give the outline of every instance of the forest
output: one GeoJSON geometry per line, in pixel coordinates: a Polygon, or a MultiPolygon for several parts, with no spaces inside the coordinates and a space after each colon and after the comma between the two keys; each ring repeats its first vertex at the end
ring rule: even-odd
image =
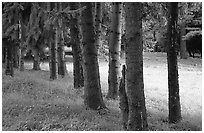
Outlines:
{"type": "Polygon", "coordinates": [[[2,2],[2,76],[2,130],[5,131],[202,131],[202,2],[2,2]]]}

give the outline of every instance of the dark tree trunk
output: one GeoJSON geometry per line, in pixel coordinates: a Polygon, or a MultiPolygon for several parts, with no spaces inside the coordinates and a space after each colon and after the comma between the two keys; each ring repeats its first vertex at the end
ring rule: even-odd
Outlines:
{"type": "MultiPolygon", "coordinates": [[[[57,63],[58,65],[57,60],[57,49],[58,39],[59,31],[57,27],[55,30],[55,32],[53,26],[50,26],[49,33],[49,37],[51,38],[55,38],[55,42],[50,41],[52,40],[49,41],[50,55],[50,63],[49,61],[50,69],[50,79],[53,80],[57,79],[58,77],[58,67],[57,63]]],[[[56,5],[55,3],[51,4],[49,1],[47,5],[47,10],[50,11],[52,7],[51,6],[55,5],[53,8],[57,8],[56,5]]]]}
{"type": "Polygon", "coordinates": [[[86,106],[93,109],[98,109],[106,107],[102,97],[101,87],[100,82],[99,67],[97,57],[97,50],[95,44],[95,36],[93,23],[92,4],[92,3],[88,2],[90,3],[81,3],[81,7],[85,7],[84,6],[87,8],[81,13],[81,20],[80,25],[82,37],[82,46],[83,62],[84,82],[84,90],[85,88],[84,95],[84,102],[86,106]]]}
{"type": "Polygon", "coordinates": [[[14,45],[14,52],[13,50],[14,58],[13,64],[14,66],[12,67],[17,68],[19,67],[19,46],[17,46],[16,42],[14,45]]]}
{"type": "Polygon", "coordinates": [[[39,58],[40,54],[39,56],[39,50],[38,49],[34,49],[32,50],[34,54],[33,66],[33,70],[40,70],[40,56],[39,58]]]}
{"type": "Polygon", "coordinates": [[[11,42],[9,42],[5,45],[7,45],[6,48],[6,65],[5,74],[8,75],[12,76],[13,77],[14,76],[13,63],[13,53],[12,55],[13,48],[11,42]]]}
{"type": "MultiPolygon", "coordinates": [[[[4,46],[2,46],[2,63],[5,63],[6,61],[6,47],[4,46]]],[[[4,44],[3,43],[3,45],[4,45],[4,44]]]]}
{"type": "Polygon", "coordinates": [[[179,93],[179,89],[178,74],[178,70],[176,48],[176,44],[177,28],[178,10],[178,3],[174,2],[175,3],[168,3],[168,19],[168,30],[167,28],[168,36],[168,45],[167,49],[168,49],[167,53],[168,69],[168,79],[169,97],[169,121],[170,123],[174,123],[180,120],[181,118],[180,98],[179,93]]]}
{"type": "Polygon", "coordinates": [[[112,9],[111,27],[110,39],[109,44],[109,70],[108,81],[109,87],[108,91],[107,98],[114,99],[116,99],[118,95],[119,83],[119,79],[121,75],[120,70],[120,55],[121,37],[121,26],[120,22],[122,15],[122,3],[116,2],[115,1],[112,5],[113,8],[112,9]]]}
{"type": "MultiPolygon", "coordinates": [[[[59,40],[58,55],[58,74],[62,76],[63,78],[65,76],[66,70],[66,66],[64,56],[64,48],[63,50],[64,44],[64,39],[63,32],[60,28],[59,30],[59,40]]],[[[62,4],[60,1],[59,6],[59,11],[62,11],[62,4]]],[[[62,21],[62,19],[59,20],[62,21]]]]}
{"type": "MultiPolygon", "coordinates": [[[[50,58],[50,66],[51,64],[50,70],[51,68],[50,73],[50,79],[54,80],[58,78],[58,73],[57,58],[57,43],[55,42],[56,43],[50,42],[51,47],[50,48],[50,55],[51,53],[50,58]]],[[[57,31],[56,33],[58,34],[57,31]]]]}
{"type": "Polygon", "coordinates": [[[126,21],[126,60],[127,70],[126,74],[127,80],[126,78],[127,84],[127,92],[129,108],[128,126],[127,126],[129,131],[142,130],[147,130],[148,125],[147,122],[147,117],[145,103],[144,87],[143,76],[143,54],[142,33],[142,3],[130,2],[132,3],[125,3],[126,21]]]}
{"type": "MultiPolygon", "coordinates": [[[[82,52],[80,44],[79,32],[78,19],[79,18],[72,18],[70,21],[70,29],[71,35],[70,33],[72,45],[73,59],[73,70],[74,84],[74,88],[76,88],[83,87],[84,85],[83,69],[82,66],[82,52]]],[[[70,9],[73,10],[77,9],[77,3],[73,2],[74,3],[70,3],[70,9]]]]}

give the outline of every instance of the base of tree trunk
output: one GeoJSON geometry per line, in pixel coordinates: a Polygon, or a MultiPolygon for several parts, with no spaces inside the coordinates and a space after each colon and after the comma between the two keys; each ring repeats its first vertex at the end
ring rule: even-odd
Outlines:
{"type": "Polygon", "coordinates": [[[120,108],[122,115],[123,130],[127,131],[125,130],[127,130],[128,118],[129,113],[128,100],[126,91],[125,86],[125,73],[126,69],[124,64],[123,66],[122,73],[122,77],[120,81],[119,90],[120,103],[119,101],[120,108]]]}

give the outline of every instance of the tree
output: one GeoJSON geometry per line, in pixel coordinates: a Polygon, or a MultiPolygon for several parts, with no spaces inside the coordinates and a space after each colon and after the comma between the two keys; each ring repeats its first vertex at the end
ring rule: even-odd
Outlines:
{"type": "Polygon", "coordinates": [[[143,57],[142,30],[142,3],[138,3],[134,2],[135,3],[125,3],[126,25],[126,60],[127,70],[126,74],[127,80],[126,78],[127,84],[126,83],[127,89],[127,93],[129,109],[128,126],[128,130],[147,130],[147,119],[145,103],[144,87],[143,76],[143,57]]]}
{"type": "Polygon", "coordinates": [[[100,2],[95,2],[95,18],[94,16],[95,20],[94,23],[95,27],[96,37],[96,43],[97,51],[99,49],[100,41],[101,29],[102,15],[102,7],[100,2]]]}
{"type": "Polygon", "coordinates": [[[180,58],[183,59],[187,59],[187,54],[186,45],[186,41],[183,40],[182,37],[183,36],[186,34],[186,28],[185,30],[186,24],[185,16],[186,17],[187,17],[186,15],[187,3],[179,3],[181,4],[180,11],[180,18],[179,16],[180,20],[180,41],[179,39],[180,43],[180,58]]]}
{"type": "Polygon", "coordinates": [[[85,6],[85,8],[83,12],[81,13],[80,28],[81,33],[82,37],[82,47],[83,63],[84,83],[84,102],[86,106],[93,109],[98,109],[106,107],[102,97],[102,95],[100,82],[99,67],[97,57],[97,50],[95,44],[96,39],[93,37],[95,37],[93,21],[92,6],[93,3],[88,2],[90,3],[88,3],[81,3],[80,6],[83,7],[85,6]]]}
{"type": "Polygon", "coordinates": [[[172,123],[178,122],[181,118],[181,113],[180,102],[179,91],[178,72],[177,58],[176,49],[176,44],[177,28],[178,10],[178,3],[173,3],[173,2],[167,4],[168,8],[168,25],[167,29],[168,35],[167,59],[168,65],[168,75],[169,101],[169,122],[172,123]]]}
{"type": "Polygon", "coordinates": [[[25,9],[23,7],[20,3],[5,2],[4,4],[3,2],[3,10],[2,21],[3,27],[2,32],[3,30],[2,38],[4,38],[3,41],[6,42],[4,47],[6,47],[6,71],[5,69],[6,75],[10,75],[12,76],[14,75],[13,66],[18,67],[18,57],[17,59],[18,48],[17,43],[14,43],[19,41],[18,35],[19,31],[19,21],[21,17],[22,16],[18,13],[25,9]],[[15,58],[15,62],[14,60],[15,58]]]}
{"type": "Polygon", "coordinates": [[[109,50],[109,71],[108,80],[109,88],[108,92],[107,97],[108,98],[114,99],[117,98],[119,86],[119,79],[121,75],[120,70],[120,53],[121,35],[121,26],[120,22],[122,14],[122,3],[116,2],[115,1],[112,5],[112,9],[111,26],[110,32],[109,50]]]}
{"type": "MultiPolygon", "coordinates": [[[[70,31],[71,43],[73,55],[73,70],[74,84],[74,88],[76,88],[83,87],[84,85],[83,69],[82,66],[82,52],[80,44],[79,32],[78,17],[76,16],[72,16],[70,22],[70,31]]],[[[78,7],[78,3],[74,2],[73,2],[71,3],[70,4],[70,10],[76,10],[78,7]]]]}
{"type": "MultiPolygon", "coordinates": [[[[63,28],[65,28],[63,24],[62,25],[63,21],[62,18],[59,18],[59,23],[61,23],[61,25],[59,25],[59,39],[58,54],[58,73],[60,76],[61,74],[63,78],[64,77],[66,72],[66,66],[64,56],[64,48],[63,50],[64,44],[64,35],[63,28]]],[[[63,9],[62,8],[62,4],[60,1],[59,6],[59,11],[60,13],[63,9]]]]}

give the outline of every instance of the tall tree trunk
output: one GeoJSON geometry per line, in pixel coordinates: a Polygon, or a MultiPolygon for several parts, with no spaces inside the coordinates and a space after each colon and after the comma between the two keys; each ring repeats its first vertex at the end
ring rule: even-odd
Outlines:
{"type": "MultiPolygon", "coordinates": [[[[58,74],[62,76],[63,77],[65,76],[66,70],[66,66],[64,56],[64,47],[63,49],[64,45],[64,38],[62,29],[61,28],[63,27],[60,27],[59,30],[59,40],[58,55],[58,74]]],[[[62,4],[60,1],[59,6],[59,11],[62,11],[62,4]]],[[[62,19],[58,20],[61,21],[62,21],[62,19]]]]}
{"type": "Polygon", "coordinates": [[[22,36],[26,34],[23,34],[24,30],[25,32],[25,26],[23,25],[21,20],[19,20],[19,38],[20,42],[19,47],[19,69],[20,71],[24,71],[24,63],[23,59],[24,55],[23,48],[22,49],[23,38],[26,38],[22,36]]]}
{"type": "Polygon", "coordinates": [[[145,103],[144,87],[143,76],[143,54],[142,33],[142,3],[138,3],[134,2],[135,3],[125,3],[126,21],[126,60],[127,70],[126,74],[127,80],[126,78],[127,84],[127,92],[129,108],[128,126],[128,130],[147,130],[147,117],[145,103]]]}
{"type": "MultiPolygon", "coordinates": [[[[58,40],[59,32],[58,28],[54,29],[52,25],[50,28],[49,37],[51,37],[55,38],[55,42],[50,41],[49,43],[50,49],[50,79],[53,80],[57,79],[58,77],[58,72],[57,57],[57,48],[58,40]],[[55,33],[54,35],[54,31],[55,29],[55,33]]],[[[50,11],[51,7],[51,3],[48,3],[47,8],[48,11],[50,11]]],[[[55,3],[55,8],[57,8],[56,5],[55,3]]]]}
{"type": "Polygon", "coordinates": [[[86,106],[93,109],[98,109],[106,107],[102,97],[101,87],[100,82],[99,67],[97,57],[97,50],[95,44],[95,40],[94,36],[95,36],[93,23],[92,4],[93,3],[87,2],[88,3],[84,2],[85,3],[81,3],[81,7],[84,7],[85,5],[86,9],[81,13],[81,20],[80,25],[82,36],[82,46],[83,62],[84,82],[84,90],[85,88],[84,95],[84,102],[86,106]]]}
{"type": "Polygon", "coordinates": [[[168,69],[168,79],[169,97],[169,122],[172,123],[179,121],[181,118],[180,100],[179,91],[178,72],[177,58],[176,49],[176,44],[177,28],[178,10],[178,3],[175,3],[171,2],[173,3],[168,3],[168,19],[168,30],[167,28],[168,36],[168,45],[167,49],[168,49],[167,53],[168,69]]]}
{"type": "Polygon", "coordinates": [[[96,39],[96,45],[97,51],[98,51],[100,43],[101,28],[102,16],[102,10],[101,3],[99,2],[95,2],[95,19],[94,23],[95,25],[96,39]]]}
{"type": "Polygon", "coordinates": [[[119,79],[121,75],[120,66],[120,55],[121,37],[121,26],[120,21],[122,14],[122,3],[117,2],[112,4],[112,10],[111,25],[111,29],[109,45],[109,71],[108,80],[109,88],[107,96],[107,98],[113,99],[117,98],[118,94],[119,84],[119,79]]]}
{"type": "MultiPolygon", "coordinates": [[[[74,84],[74,88],[76,88],[83,87],[84,85],[83,69],[82,66],[82,52],[80,44],[79,32],[78,19],[79,18],[71,18],[70,23],[70,33],[72,46],[73,58],[73,70],[74,84]]],[[[77,7],[77,3],[73,2],[71,3],[70,4],[70,9],[72,10],[76,10],[78,6],[77,7]]]]}

